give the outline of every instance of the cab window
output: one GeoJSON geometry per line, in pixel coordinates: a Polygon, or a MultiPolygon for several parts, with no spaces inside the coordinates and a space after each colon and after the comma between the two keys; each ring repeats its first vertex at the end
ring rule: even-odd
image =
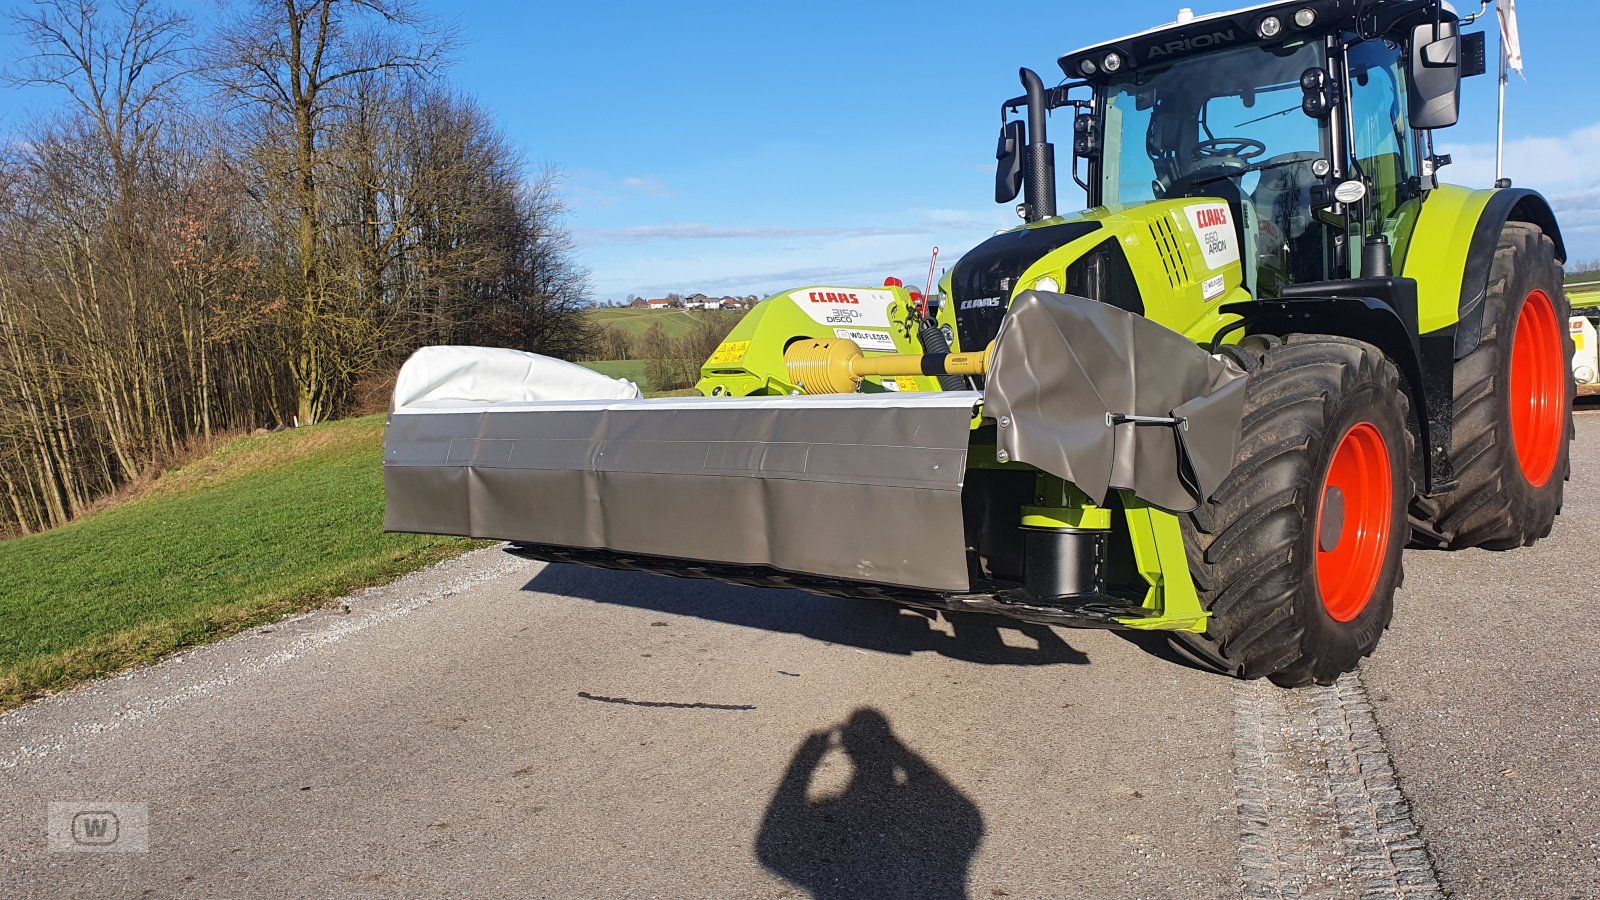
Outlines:
{"type": "Polygon", "coordinates": [[[1353,124],[1351,139],[1353,174],[1366,177],[1373,195],[1373,202],[1368,204],[1367,235],[1388,230],[1392,239],[1398,212],[1411,195],[1411,179],[1415,172],[1416,147],[1414,134],[1407,121],[1407,100],[1402,67],[1402,45],[1390,40],[1368,40],[1349,49],[1350,100],[1353,124]]]}

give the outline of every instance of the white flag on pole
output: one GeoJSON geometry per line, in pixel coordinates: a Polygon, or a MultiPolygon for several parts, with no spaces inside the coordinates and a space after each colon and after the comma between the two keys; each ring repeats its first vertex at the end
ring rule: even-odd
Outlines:
{"type": "Polygon", "coordinates": [[[1497,0],[1497,10],[1503,51],[1508,68],[1522,74],[1523,70],[1523,60],[1516,16],[1516,0],[1497,0]]]}

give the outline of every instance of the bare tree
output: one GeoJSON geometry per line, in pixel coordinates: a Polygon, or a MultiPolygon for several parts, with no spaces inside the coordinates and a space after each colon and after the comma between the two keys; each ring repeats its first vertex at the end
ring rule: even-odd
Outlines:
{"type": "Polygon", "coordinates": [[[118,187],[131,183],[136,167],[151,148],[168,116],[167,106],[175,96],[175,83],[190,74],[184,63],[193,33],[191,20],[147,0],[123,0],[109,13],[92,0],[35,0],[13,17],[13,25],[35,52],[21,59],[16,70],[7,73],[7,81],[14,85],[49,85],[63,90],[97,132],[114,170],[118,187]]]}
{"type": "Polygon", "coordinates": [[[258,2],[209,41],[194,39],[189,21],[146,0],[98,6],[85,0],[37,0],[12,19],[32,50],[6,77],[10,86],[48,85],[66,98],[57,113],[0,142],[0,537],[60,525],[92,506],[98,497],[174,458],[192,439],[263,424],[311,423],[346,411],[357,379],[391,367],[422,343],[466,342],[506,345],[574,358],[589,351],[593,333],[584,315],[588,278],[570,246],[555,172],[531,171],[482,107],[434,78],[451,38],[401,4],[333,0],[258,2]],[[217,91],[193,90],[199,64],[217,91]]]}
{"type": "Polygon", "coordinates": [[[258,125],[258,150],[265,197],[288,207],[282,220],[295,228],[293,301],[284,308],[298,345],[288,363],[297,388],[297,418],[303,423],[319,421],[334,412],[343,390],[365,363],[347,353],[354,336],[364,336],[360,321],[346,314],[348,297],[338,296],[326,264],[330,235],[319,193],[333,111],[348,99],[356,80],[371,75],[431,74],[443,63],[452,45],[452,35],[425,18],[404,0],[257,0],[248,12],[217,35],[209,54],[209,71],[218,86],[258,125]],[[278,151],[278,138],[286,138],[284,151],[278,151]]]}

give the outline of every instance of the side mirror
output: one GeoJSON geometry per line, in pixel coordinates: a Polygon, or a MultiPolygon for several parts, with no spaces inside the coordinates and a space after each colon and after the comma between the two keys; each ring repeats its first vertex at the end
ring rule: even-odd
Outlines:
{"type": "Polygon", "coordinates": [[[1026,137],[1024,121],[1014,120],[1003,123],[996,152],[995,203],[1008,203],[1017,197],[1021,189],[1023,179],[1022,168],[1022,156],[1026,137]]]}
{"type": "Polygon", "coordinates": [[[1300,85],[1302,89],[1302,110],[1307,116],[1318,119],[1325,119],[1330,115],[1334,100],[1330,77],[1326,70],[1319,67],[1313,67],[1304,71],[1300,77],[1300,85]]]}
{"type": "Polygon", "coordinates": [[[1418,129],[1432,129],[1452,126],[1458,121],[1461,77],[1460,52],[1461,40],[1456,22],[1445,21],[1436,25],[1427,22],[1412,29],[1407,73],[1410,125],[1418,129]]]}

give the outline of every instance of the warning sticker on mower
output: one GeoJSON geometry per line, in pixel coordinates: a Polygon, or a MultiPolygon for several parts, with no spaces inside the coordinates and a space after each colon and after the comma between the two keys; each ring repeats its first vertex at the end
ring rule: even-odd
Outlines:
{"type": "Polygon", "coordinates": [[[1225,203],[1186,206],[1185,212],[1200,246],[1201,253],[1208,267],[1215,270],[1240,260],[1238,240],[1230,210],[1225,203]]]}
{"type": "Polygon", "coordinates": [[[890,326],[888,308],[896,296],[888,290],[819,287],[802,289],[790,293],[790,299],[816,321],[822,325],[887,330],[890,326]]]}
{"type": "Polygon", "coordinates": [[[864,350],[891,352],[896,350],[890,333],[886,331],[865,330],[842,328],[835,328],[834,333],[836,338],[851,340],[864,350]]]}
{"type": "Polygon", "coordinates": [[[731,364],[740,362],[750,347],[751,341],[731,341],[720,344],[709,359],[709,364],[731,364]]]}
{"type": "Polygon", "coordinates": [[[902,376],[886,377],[880,379],[881,386],[885,391],[900,392],[917,392],[921,389],[917,386],[915,378],[902,376]]]}

